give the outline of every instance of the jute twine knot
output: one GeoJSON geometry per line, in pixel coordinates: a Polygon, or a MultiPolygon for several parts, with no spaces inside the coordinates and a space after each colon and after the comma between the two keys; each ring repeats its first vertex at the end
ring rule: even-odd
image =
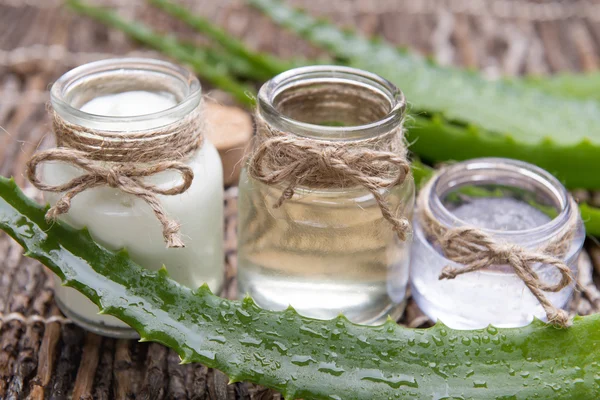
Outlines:
{"type": "MultiPolygon", "coordinates": [[[[445,257],[454,262],[464,266],[459,268],[447,266],[442,269],[439,279],[453,279],[460,275],[476,271],[496,265],[509,265],[541,304],[550,323],[563,327],[568,327],[571,323],[567,312],[554,306],[547,298],[544,292],[557,292],[570,285],[575,280],[570,269],[563,259],[570,246],[578,225],[578,212],[573,212],[562,231],[550,241],[536,249],[530,250],[516,244],[499,241],[484,231],[472,226],[448,227],[441,223],[433,214],[429,205],[429,199],[433,184],[436,180],[437,175],[422,188],[417,201],[419,222],[425,233],[438,244],[445,257]],[[559,282],[555,284],[544,282],[533,269],[535,263],[556,268],[560,274],[561,278],[559,282]]],[[[577,205],[573,199],[569,198],[570,206],[577,210],[577,205]]]]}
{"type": "Polygon", "coordinates": [[[302,186],[313,188],[339,188],[360,185],[367,189],[374,197],[384,217],[392,226],[399,239],[404,241],[411,228],[409,221],[403,217],[396,217],[385,197],[381,189],[389,189],[404,182],[410,173],[410,166],[406,157],[406,148],[404,144],[401,126],[385,135],[370,139],[351,141],[339,141],[302,137],[275,129],[267,124],[261,116],[256,114],[257,136],[254,148],[248,159],[248,171],[251,177],[265,184],[286,184],[285,188],[274,207],[279,207],[287,200],[292,198],[297,187],[302,186]]]}
{"type": "Polygon", "coordinates": [[[70,210],[72,199],[78,194],[86,190],[101,186],[111,187],[140,198],[148,204],[161,224],[163,237],[167,247],[178,248],[185,246],[180,236],[180,224],[167,216],[157,195],[177,195],[185,192],[190,186],[194,177],[192,169],[183,162],[200,148],[203,142],[203,128],[201,114],[201,106],[180,121],[160,128],[146,131],[124,132],[101,131],[68,122],[52,111],[54,133],[58,147],[36,153],[28,162],[27,175],[32,184],[40,190],[65,194],[46,213],[46,220],[51,221],[70,210]],[[38,167],[45,162],[60,161],[82,169],[83,174],[63,184],[52,185],[42,182],[38,175],[38,167]],[[145,182],[144,178],[169,170],[177,172],[182,178],[178,184],[167,188],[145,182]]]}

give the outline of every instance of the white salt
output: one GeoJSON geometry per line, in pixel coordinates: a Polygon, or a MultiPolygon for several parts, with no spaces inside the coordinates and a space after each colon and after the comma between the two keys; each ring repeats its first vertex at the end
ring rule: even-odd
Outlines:
{"type": "MultiPolygon", "coordinates": [[[[455,329],[472,329],[483,328],[490,324],[500,327],[514,327],[526,325],[535,317],[545,319],[545,312],[536,299],[509,266],[496,270],[477,271],[459,276],[452,280],[438,280],[441,270],[449,264],[459,268],[463,266],[449,261],[427,241],[417,221],[414,222],[415,238],[413,244],[411,258],[411,282],[413,296],[422,310],[433,320],[438,320],[455,329]]],[[[455,216],[466,223],[483,228],[506,231],[521,231],[537,227],[550,221],[550,217],[527,203],[511,198],[474,198],[452,210],[455,216]]],[[[561,307],[565,306],[572,292],[572,287],[568,287],[557,293],[546,293],[547,298],[556,306],[561,307]]],[[[544,282],[558,282],[559,276],[555,269],[536,264],[534,268],[544,282]]],[[[572,266],[576,261],[577,249],[573,247],[569,253],[567,261],[572,266]]],[[[514,240],[515,244],[526,245],[522,240],[514,240]]]]}
{"type": "Polygon", "coordinates": [[[550,221],[550,217],[538,209],[522,201],[512,198],[473,198],[466,203],[461,205],[452,211],[455,216],[468,224],[487,229],[506,231],[519,231],[534,228],[542,225],[550,221]]]}

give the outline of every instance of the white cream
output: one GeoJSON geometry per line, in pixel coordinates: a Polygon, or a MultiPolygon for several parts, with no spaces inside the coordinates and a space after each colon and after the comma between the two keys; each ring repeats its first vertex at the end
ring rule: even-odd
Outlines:
{"type": "Polygon", "coordinates": [[[94,98],[82,106],[80,110],[90,114],[118,117],[124,117],[144,115],[159,112],[175,106],[177,102],[174,96],[169,93],[160,93],[144,91],[130,91],[114,94],[101,96],[94,98]]]}
{"type": "MultiPolygon", "coordinates": [[[[158,196],[168,216],[181,223],[181,233],[186,247],[179,249],[167,249],[163,239],[161,225],[148,205],[141,199],[109,187],[100,187],[84,191],[73,198],[70,210],[63,218],[67,223],[79,228],[87,226],[94,239],[112,250],[127,248],[132,259],[139,264],[154,271],[165,265],[171,278],[191,288],[196,288],[206,282],[214,292],[219,290],[223,280],[223,252],[222,248],[223,220],[223,205],[222,168],[217,149],[206,139],[203,146],[187,163],[193,169],[195,176],[191,186],[184,194],[173,196],[158,196]]],[[[81,110],[91,114],[115,116],[133,116],[154,113],[176,105],[176,99],[161,94],[139,91],[133,91],[97,97],[82,106],[81,110]]],[[[93,324],[102,324],[111,329],[127,328],[125,324],[115,318],[98,314],[98,308],[80,293],[57,282],[56,296],[65,311],[90,322],[86,327],[93,330],[93,324]]],[[[63,183],[83,173],[75,167],[61,163],[47,163],[43,171],[43,180],[49,184],[63,183]]],[[[158,185],[173,186],[180,180],[179,175],[168,171],[146,179],[158,185]]],[[[54,204],[62,194],[46,193],[45,197],[49,203],[54,204]]],[[[171,120],[162,121],[154,119],[146,129],[168,124],[171,120]]]]}

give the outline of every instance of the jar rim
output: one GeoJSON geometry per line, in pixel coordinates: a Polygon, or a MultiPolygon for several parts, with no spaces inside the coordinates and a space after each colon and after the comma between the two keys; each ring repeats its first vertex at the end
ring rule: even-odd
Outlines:
{"type": "Polygon", "coordinates": [[[166,61],[150,58],[112,58],[84,64],[70,70],[61,76],[52,86],[50,90],[51,103],[54,109],[64,118],[73,123],[80,124],[90,123],[99,124],[129,124],[154,120],[158,120],[162,118],[171,118],[175,115],[186,115],[197,107],[201,99],[201,85],[197,77],[184,67],[166,61]],[[106,73],[124,74],[131,71],[150,72],[162,74],[178,80],[186,86],[186,94],[173,106],[163,110],[147,114],[128,116],[118,116],[102,115],[85,112],[74,106],[65,99],[66,94],[78,83],[87,78],[106,73]]]}
{"type": "MultiPolygon", "coordinates": [[[[570,218],[573,212],[577,212],[571,205],[567,189],[551,174],[545,170],[532,164],[517,160],[505,158],[478,158],[457,163],[445,169],[444,172],[434,178],[429,198],[427,200],[434,215],[445,225],[449,227],[472,225],[458,217],[444,205],[442,198],[454,188],[462,186],[467,182],[485,182],[486,171],[491,173],[520,176],[545,189],[557,206],[558,215],[541,225],[523,230],[501,230],[477,227],[483,231],[491,234],[496,237],[527,242],[533,241],[537,242],[544,240],[564,227],[570,218]],[[457,179],[458,175],[465,172],[474,174],[471,181],[457,179]]],[[[511,180],[511,186],[519,187],[518,182],[511,180]]]]}
{"type": "Polygon", "coordinates": [[[276,76],[264,84],[260,89],[258,95],[258,108],[261,115],[270,125],[279,130],[307,137],[331,140],[350,140],[371,138],[390,131],[402,123],[406,110],[406,102],[405,97],[401,90],[392,83],[379,75],[355,68],[333,65],[318,65],[291,69],[276,76]],[[389,110],[385,116],[369,123],[342,127],[321,125],[301,121],[290,117],[279,111],[274,103],[277,96],[286,91],[311,82],[325,82],[364,88],[373,91],[389,102],[389,110]]]}

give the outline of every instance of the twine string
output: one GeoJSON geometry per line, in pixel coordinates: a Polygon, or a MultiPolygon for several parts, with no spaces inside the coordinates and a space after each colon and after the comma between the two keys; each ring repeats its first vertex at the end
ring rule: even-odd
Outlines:
{"type": "MultiPolygon", "coordinates": [[[[549,301],[544,292],[557,292],[570,285],[575,280],[569,267],[562,259],[569,247],[577,228],[578,220],[578,214],[573,212],[564,229],[560,234],[544,245],[534,250],[529,250],[516,244],[501,242],[482,230],[472,226],[448,227],[441,223],[433,214],[429,205],[429,198],[436,176],[422,188],[418,198],[418,214],[421,225],[426,234],[438,244],[446,258],[463,266],[459,268],[451,266],[444,266],[438,279],[453,279],[460,275],[477,271],[496,265],[506,265],[510,266],[542,306],[550,323],[563,327],[570,326],[569,316],[567,312],[555,306],[549,301]],[[548,283],[543,281],[533,268],[537,264],[553,267],[560,273],[560,280],[556,283],[548,283]]],[[[570,198],[570,206],[576,207],[574,200],[570,198]]]]}
{"type": "Polygon", "coordinates": [[[195,153],[203,144],[203,127],[200,116],[201,106],[180,121],[160,128],[146,131],[117,133],[97,130],[70,123],[53,112],[53,128],[59,147],[38,152],[27,163],[27,175],[32,184],[39,190],[64,194],[46,214],[46,220],[51,221],[70,210],[72,199],[80,193],[96,187],[107,186],[135,196],[145,201],[152,210],[162,227],[162,234],[167,247],[172,248],[186,247],[180,236],[180,224],[169,218],[157,195],[172,196],[182,194],[190,187],[194,177],[193,170],[182,161],[195,153]],[[43,182],[39,177],[38,168],[41,164],[53,161],[63,162],[80,168],[84,173],[65,183],[52,185],[43,182]],[[143,179],[168,170],[177,172],[181,177],[181,181],[167,188],[148,183],[143,179]]]}
{"type": "Polygon", "coordinates": [[[258,142],[248,160],[248,173],[256,180],[269,185],[282,183],[286,185],[274,207],[279,207],[287,200],[291,199],[298,186],[319,187],[343,187],[353,185],[361,185],[372,194],[380,209],[384,218],[390,223],[400,240],[404,241],[410,231],[410,223],[405,217],[396,217],[382,191],[403,183],[410,174],[410,166],[406,158],[406,152],[402,137],[402,128],[395,129],[386,136],[357,142],[337,142],[329,140],[318,140],[298,136],[272,128],[257,114],[258,142]],[[375,141],[379,142],[380,149],[370,149],[368,145],[375,141]]]}

